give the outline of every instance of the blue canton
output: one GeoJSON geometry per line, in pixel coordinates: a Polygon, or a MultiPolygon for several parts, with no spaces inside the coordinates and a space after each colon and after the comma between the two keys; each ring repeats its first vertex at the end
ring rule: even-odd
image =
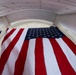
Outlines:
{"type": "Polygon", "coordinates": [[[26,40],[37,38],[41,38],[39,37],[44,38],[63,38],[61,37],[66,36],[56,27],[52,27],[54,26],[47,28],[29,28],[27,32],[27,34],[25,40],[26,40]]]}

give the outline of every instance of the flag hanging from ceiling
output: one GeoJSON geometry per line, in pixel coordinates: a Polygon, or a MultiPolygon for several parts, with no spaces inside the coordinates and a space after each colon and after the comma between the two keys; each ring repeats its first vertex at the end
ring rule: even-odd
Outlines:
{"type": "Polygon", "coordinates": [[[0,75],[76,75],[76,45],[67,37],[56,27],[53,27],[53,26],[49,28],[20,28],[22,29],[15,28],[11,29],[7,29],[6,34],[2,42],[1,52],[0,65],[0,75]]]}

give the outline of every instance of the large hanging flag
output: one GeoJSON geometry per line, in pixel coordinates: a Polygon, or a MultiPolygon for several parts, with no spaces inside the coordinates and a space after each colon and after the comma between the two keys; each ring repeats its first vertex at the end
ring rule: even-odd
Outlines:
{"type": "Polygon", "coordinates": [[[11,29],[7,29],[6,34],[3,40],[2,45],[1,53],[0,64],[0,75],[76,75],[76,45],[67,37],[56,27],[52,27],[48,28],[24,28],[26,29],[22,28],[21,29],[15,28],[11,29]]]}

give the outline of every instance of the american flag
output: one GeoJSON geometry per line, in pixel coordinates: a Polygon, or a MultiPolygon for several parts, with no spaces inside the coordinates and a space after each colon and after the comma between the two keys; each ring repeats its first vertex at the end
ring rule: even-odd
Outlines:
{"type": "Polygon", "coordinates": [[[76,75],[76,45],[67,37],[56,27],[52,27],[54,26],[47,28],[46,28],[16,28],[7,29],[6,34],[2,42],[1,56],[0,61],[0,75],[76,75]]]}

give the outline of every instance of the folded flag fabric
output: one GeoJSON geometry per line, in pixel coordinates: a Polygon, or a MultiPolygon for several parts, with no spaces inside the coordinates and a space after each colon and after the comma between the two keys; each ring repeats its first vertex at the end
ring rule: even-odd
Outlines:
{"type": "Polygon", "coordinates": [[[76,75],[76,45],[67,37],[56,27],[53,27],[53,26],[49,28],[19,28],[21,29],[15,28],[11,28],[13,29],[8,28],[6,32],[6,34],[2,42],[1,50],[0,67],[0,75],[76,75]]]}

